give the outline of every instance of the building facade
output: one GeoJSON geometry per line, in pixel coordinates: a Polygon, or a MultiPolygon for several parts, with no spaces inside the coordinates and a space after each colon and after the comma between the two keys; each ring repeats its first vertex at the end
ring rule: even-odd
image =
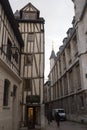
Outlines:
{"type": "MultiPolygon", "coordinates": [[[[67,114],[67,119],[68,119],[81,122],[87,122],[87,1],[85,0],[73,0],[75,11],[75,16],[72,22],[73,26],[73,27],[68,29],[67,33],[67,37],[63,39],[63,44],[64,45],[60,46],[59,51],[55,57],[50,58],[50,61],[52,66],[48,77],[49,77],[50,87],[50,95],[49,97],[50,101],[46,100],[45,99],[45,104],[49,106],[51,110],[55,108],[64,108],[67,114]]],[[[48,87],[45,87],[45,89],[48,89],[49,85],[48,87]]]]}
{"type": "Polygon", "coordinates": [[[21,76],[23,81],[22,84],[22,97],[23,95],[22,103],[23,107],[22,108],[23,115],[22,116],[22,120],[24,123],[24,125],[29,127],[30,128],[35,128],[36,125],[41,125],[42,116],[41,112],[42,114],[43,107],[42,109],[43,99],[43,95],[44,77],[44,19],[40,17],[40,13],[39,10],[30,3],[28,4],[20,10],[15,12],[15,17],[19,25],[20,32],[23,38],[24,42],[24,46],[22,55],[21,60],[21,76]]]}
{"type": "Polygon", "coordinates": [[[21,100],[20,96],[21,84],[22,80],[20,77],[20,62],[21,54],[20,56],[21,49],[23,46],[23,41],[20,33],[18,29],[18,26],[16,22],[9,3],[8,0],[1,0],[0,3],[0,130],[16,130],[19,128],[20,114],[20,100],[21,100]]]}

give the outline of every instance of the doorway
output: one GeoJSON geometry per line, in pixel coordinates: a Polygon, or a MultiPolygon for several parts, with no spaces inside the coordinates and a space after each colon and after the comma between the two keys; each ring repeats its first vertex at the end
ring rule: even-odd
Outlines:
{"type": "Polygon", "coordinates": [[[28,107],[28,111],[26,112],[28,112],[27,117],[28,115],[28,128],[35,128],[36,118],[36,108],[34,107],[28,107]]]}

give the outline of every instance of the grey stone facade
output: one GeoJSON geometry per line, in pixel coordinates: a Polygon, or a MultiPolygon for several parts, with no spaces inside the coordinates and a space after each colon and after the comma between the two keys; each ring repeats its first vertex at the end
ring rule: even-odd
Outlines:
{"type": "MultiPolygon", "coordinates": [[[[63,44],[59,49],[59,51],[56,56],[56,61],[55,58],[50,59],[50,62],[54,61],[53,62],[53,64],[51,63],[53,65],[52,70],[51,68],[48,78],[49,76],[50,86],[50,100],[45,100],[46,105],[50,105],[49,106],[51,110],[54,108],[64,108],[67,114],[67,119],[71,120],[87,122],[87,1],[85,0],[84,1],[80,0],[74,0],[75,16],[72,23],[73,25],[73,27],[68,29],[67,33],[67,37],[63,39],[63,44]]],[[[49,86],[47,87],[44,88],[48,90],[49,86]]]]}

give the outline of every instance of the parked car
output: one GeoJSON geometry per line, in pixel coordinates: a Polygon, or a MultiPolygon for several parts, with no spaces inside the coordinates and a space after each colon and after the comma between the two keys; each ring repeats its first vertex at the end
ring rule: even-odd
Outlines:
{"type": "Polygon", "coordinates": [[[55,119],[55,115],[57,111],[58,112],[60,116],[60,120],[66,120],[66,114],[64,110],[65,109],[59,108],[57,109],[53,109],[52,112],[53,119],[55,119]]]}

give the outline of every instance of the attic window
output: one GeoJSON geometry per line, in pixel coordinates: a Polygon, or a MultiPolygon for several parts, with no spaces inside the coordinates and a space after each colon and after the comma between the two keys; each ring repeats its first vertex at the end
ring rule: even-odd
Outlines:
{"type": "Polygon", "coordinates": [[[36,12],[32,12],[34,11],[30,12],[23,12],[23,19],[29,20],[33,20],[36,19],[36,12]]]}

